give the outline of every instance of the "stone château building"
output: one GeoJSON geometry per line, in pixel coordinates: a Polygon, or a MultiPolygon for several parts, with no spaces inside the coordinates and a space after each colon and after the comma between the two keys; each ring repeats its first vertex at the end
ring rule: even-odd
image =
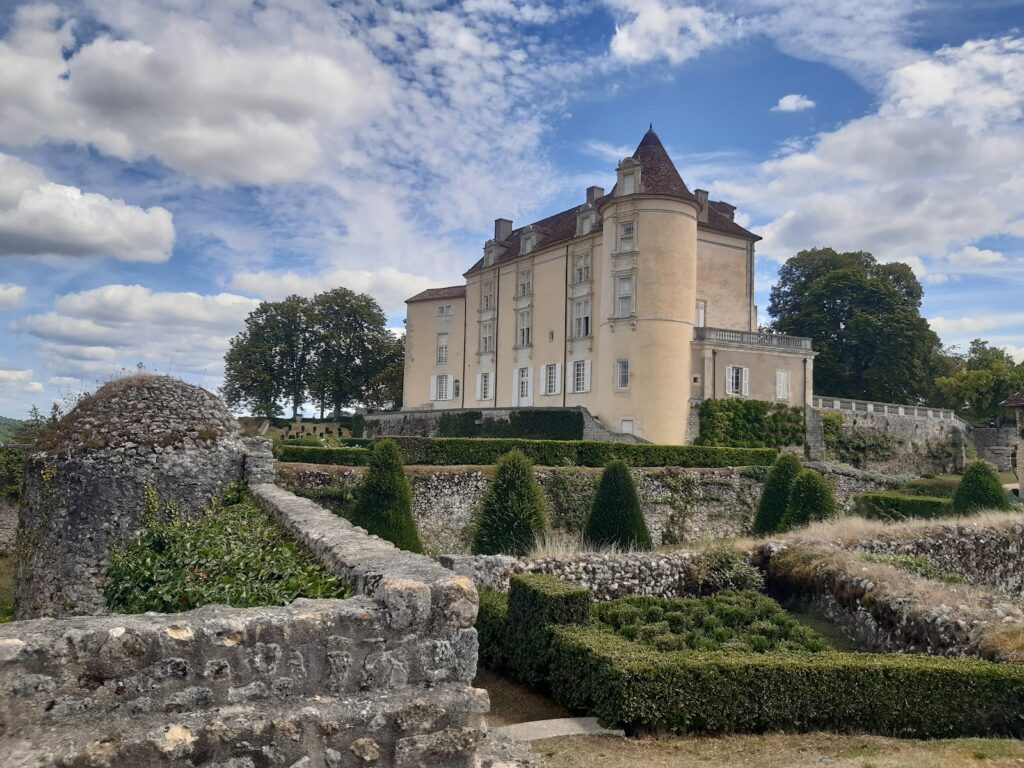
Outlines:
{"type": "Polygon", "coordinates": [[[612,431],[634,434],[656,443],[687,442],[690,405],[708,398],[743,397],[805,406],[811,404],[813,353],[810,339],[758,333],[754,291],[755,243],[761,238],[736,223],[732,204],[709,200],[706,190],[689,190],[652,127],[632,155],[618,163],[616,184],[610,192],[590,186],[583,204],[515,230],[508,219],[496,219],[493,238],[485,243],[482,258],[465,273],[465,285],[425,290],[407,301],[407,338],[403,410],[584,406],[612,431]]]}

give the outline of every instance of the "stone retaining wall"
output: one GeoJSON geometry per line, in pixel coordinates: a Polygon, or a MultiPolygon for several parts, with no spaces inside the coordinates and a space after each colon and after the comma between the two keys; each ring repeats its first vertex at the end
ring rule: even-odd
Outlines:
{"type": "Polygon", "coordinates": [[[1016,427],[990,428],[982,428],[976,427],[971,432],[971,439],[978,453],[978,457],[991,463],[1001,472],[1013,469],[1012,460],[1014,449],[1022,440],[1016,427]]]}
{"type": "Polygon", "coordinates": [[[288,606],[246,609],[212,606],[174,615],[149,614],[26,620],[0,625],[0,740],[6,744],[4,766],[193,766],[197,768],[407,766],[474,767],[488,703],[486,693],[475,690],[477,591],[472,583],[424,557],[397,550],[310,501],[266,484],[252,487],[260,507],[351,585],[356,595],[346,600],[299,600],[288,606]]]}
{"type": "Polygon", "coordinates": [[[833,412],[842,414],[845,430],[882,433],[896,439],[895,453],[891,458],[866,461],[864,466],[869,469],[891,474],[909,473],[914,474],[951,472],[962,469],[964,436],[959,421],[923,418],[908,415],[902,416],[885,413],[838,410],[833,412]]]}
{"type": "MultiPolygon", "coordinates": [[[[655,544],[680,543],[743,536],[749,532],[763,484],[752,472],[734,469],[632,468],[644,514],[655,544]]],[[[434,553],[468,553],[470,528],[490,476],[490,467],[408,467],[407,472],[414,489],[412,511],[425,546],[434,553]]],[[[601,469],[572,467],[539,468],[535,472],[550,504],[553,528],[571,532],[582,531],[599,480],[601,469]]],[[[279,484],[344,513],[365,470],[361,468],[279,463],[276,470],[279,484]]],[[[835,483],[837,500],[844,512],[852,512],[854,495],[861,492],[894,489],[910,477],[891,477],[832,464],[809,464],[825,474],[835,483]]]]}

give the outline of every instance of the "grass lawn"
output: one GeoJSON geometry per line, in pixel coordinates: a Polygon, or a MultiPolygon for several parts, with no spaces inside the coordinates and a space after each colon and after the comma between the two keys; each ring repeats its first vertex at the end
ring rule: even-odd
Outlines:
{"type": "Polygon", "coordinates": [[[545,756],[551,768],[690,768],[818,768],[823,765],[838,768],[964,768],[972,767],[1007,768],[1024,766],[1024,741],[975,739],[922,741],[818,733],[798,735],[766,735],[648,739],[635,740],[611,737],[573,737],[543,740],[533,744],[533,751],[545,756]]]}
{"type": "Polygon", "coordinates": [[[15,557],[14,552],[0,551],[0,624],[13,619],[14,595],[15,557]]]}

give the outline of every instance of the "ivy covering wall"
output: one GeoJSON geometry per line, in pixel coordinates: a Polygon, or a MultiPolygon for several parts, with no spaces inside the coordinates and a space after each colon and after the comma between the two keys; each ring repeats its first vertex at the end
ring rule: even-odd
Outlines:
{"type": "Polygon", "coordinates": [[[709,445],[748,448],[779,447],[804,444],[805,438],[804,409],[766,401],[728,398],[705,400],[700,407],[700,431],[696,443],[700,445],[709,445]]]}

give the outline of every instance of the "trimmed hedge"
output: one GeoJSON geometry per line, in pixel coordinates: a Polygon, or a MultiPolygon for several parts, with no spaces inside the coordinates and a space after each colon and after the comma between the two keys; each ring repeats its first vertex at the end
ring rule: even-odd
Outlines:
{"type": "Polygon", "coordinates": [[[787,531],[807,525],[811,522],[828,519],[836,516],[837,512],[832,483],[815,470],[804,469],[797,475],[792,484],[788,504],[780,525],[780,530],[787,531]]]}
{"type": "Polygon", "coordinates": [[[943,498],[952,499],[960,482],[960,476],[954,477],[936,477],[915,479],[904,484],[900,490],[904,494],[923,496],[935,498],[943,498]]]}
{"type": "Polygon", "coordinates": [[[635,484],[627,466],[622,461],[613,461],[605,469],[601,477],[583,535],[584,541],[593,546],[616,546],[628,549],[651,550],[652,542],[642,510],[635,484]]]}
{"type": "Polygon", "coordinates": [[[980,661],[899,654],[662,652],[593,627],[553,627],[550,632],[550,684],[556,699],[568,707],[589,709],[603,725],[639,732],[716,733],[786,731],[817,731],[860,732],[905,737],[952,737],[974,735],[1024,735],[1024,667],[980,661]]]}
{"type": "Polygon", "coordinates": [[[547,574],[519,574],[511,577],[503,636],[505,667],[520,681],[535,686],[544,683],[549,675],[549,659],[552,625],[585,625],[590,621],[591,593],[585,588],[573,585],[547,574]]]}
{"type": "Polygon", "coordinates": [[[544,440],[582,440],[584,429],[584,419],[581,411],[564,409],[512,411],[507,420],[484,417],[483,412],[478,410],[442,414],[439,425],[439,432],[442,437],[487,438],[510,438],[544,440]]]}
{"type": "Polygon", "coordinates": [[[772,534],[780,531],[782,522],[789,500],[790,491],[794,481],[803,469],[802,465],[796,456],[782,452],[770,468],[765,479],[763,491],[756,512],[752,530],[754,534],[760,536],[772,534]]]}
{"type": "Polygon", "coordinates": [[[803,445],[805,441],[805,419],[803,409],[766,401],[727,398],[704,400],[700,407],[700,432],[695,444],[751,448],[803,445]]]}
{"type": "MultiPolygon", "coordinates": [[[[676,446],[588,441],[527,440],[518,439],[393,437],[403,455],[406,464],[421,465],[494,465],[499,458],[514,449],[520,450],[535,464],[542,466],[567,466],[603,467],[614,460],[620,460],[631,466],[643,467],[672,466],[701,468],[770,465],[777,456],[777,450],[769,448],[736,448],[686,445],[676,446]]],[[[350,439],[339,440],[340,448],[308,448],[300,446],[283,446],[278,457],[280,461],[332,464],[365,464],[365,455],[351,450],[356,446],[368,447],[375,441],[350,439]]]]}
{"type": "Polygon", "coordinates": [[[547,503],[528,459],[519,451],[512,451],[497,462],[495,474],[483,496],[473,527],[471,549],[474,555],[495,555],[500,554],[524,556],[533,548],[538,539],[543,538],[548,529],[547,503]]]}
{"type": "Polygon", "coordinates": [[[392,441],[384,440],[375,444],[369,453],[368,470],[356,492],[356,503],[351,516],[351,522],[392,543],[400,549],[422,554],[423,548],[411,510],[413,492],[411,483],[405,476],[399,451],[392,441]]]}
{"type": "Polygon", "coordinates": [[[999,478],[992,466],[984,461],[978,460],[967,464],[953,498],[953,509],[957,514],[964,515],[987,509],[1009,509],[1011,504],[999,478]]]}
{"type": "Polygon", "coordinates": [[[365,448],[345,447],[337,448],[284,445],[279,450],[278,461],[292,463],[331,464],[335,465],[356,466],[367,465],[370,452],[365,448]]]}
{"type": "Polygon", "coordinates": [[[886,520],[895,521],[914,518],[928,519],[953,515],[953,499],[912,495],[894,492],[869,492],[855,495],[854,508],[856,514],[869,519],[886,520]]]}

